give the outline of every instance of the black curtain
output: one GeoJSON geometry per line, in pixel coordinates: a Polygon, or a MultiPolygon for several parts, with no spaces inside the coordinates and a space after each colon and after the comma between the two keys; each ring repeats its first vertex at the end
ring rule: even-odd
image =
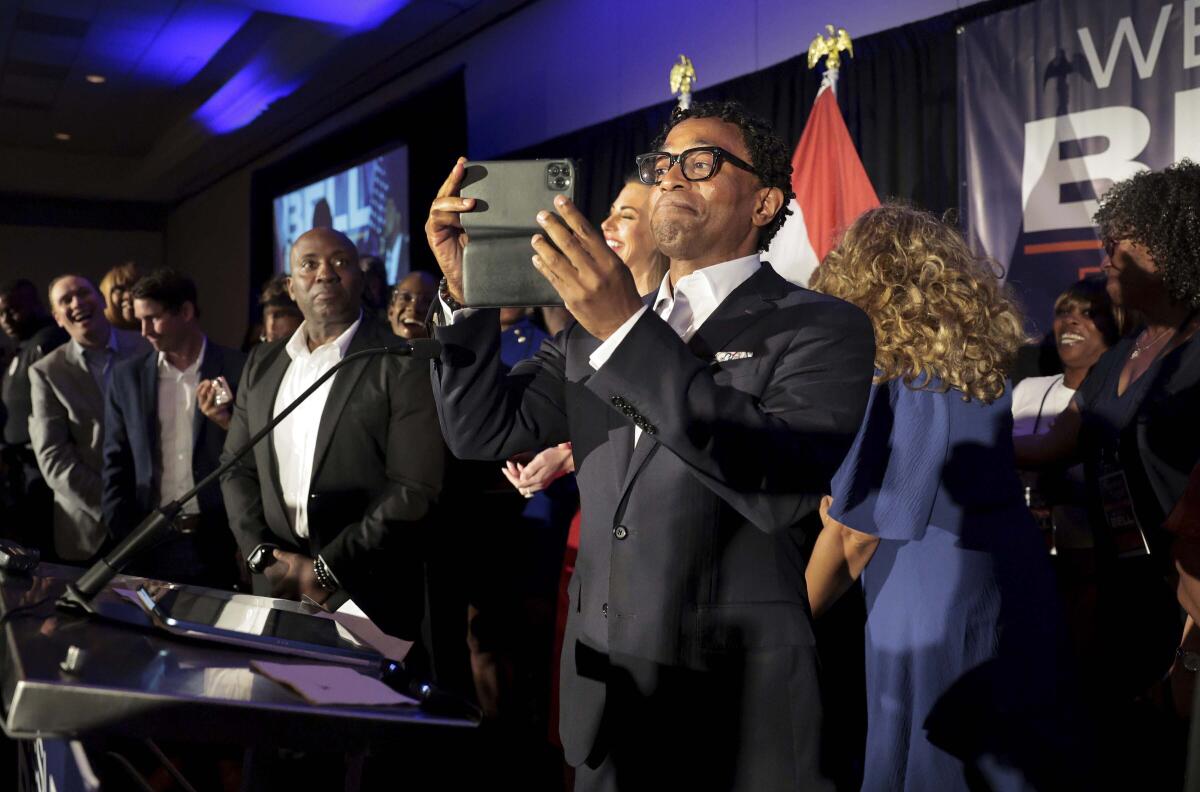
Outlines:
{"type": "MultiPolygon", "coordinates": [[[[959,196],[958,178],[956,29],[965,22],[1030,0],[997,0],[854,40],[854,57],[844,57],[837,92],[842,114],[879,198],[897,197],[940,214],[957,207],[959,196]]],[[[671,100],[510,153],[509,158],[576,158],[587,181],[579,185],[578,202],[586,214],[598,223],[633,167],[633,157],[650,149],[674,105],[671,100]]],[[[820,85],[819,69],[808,70],[806,52],[774,66],[695,92],[695,101],[736,99],[769,121],[792,148],[798,142],[820,85]]]]}

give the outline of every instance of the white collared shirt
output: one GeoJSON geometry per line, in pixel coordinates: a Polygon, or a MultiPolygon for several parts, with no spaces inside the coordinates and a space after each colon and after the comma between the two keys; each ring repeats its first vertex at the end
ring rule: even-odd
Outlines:
{"type": "MultiPolygon", "coordinates": [[[[309,499],[317,437],[324,409],[336,375],[335,374],[273,430],[272,436],[286,513],[296,535],[305,540],[308,536],[308,522],[307,503],[309,499]]],[[[291,359],[277,393],[272,416],[284,409],[326,372],[343,358],[362,321],[361,312],[359,318],[337,338],[310,351],[308,345],[307,321],[301,323],[284,348],[291,359]]]]}
{"type": "MultiPolygon", "coordinates": [[[[687,342],[728,296],[739,286],[751,277],[761,266],[760,255],[755,254],[698,269],[680,279],[672,288],[669,272],[663,279],[653,305],[654,312],[665,321],[687,342]],[[690,308],[690,317],[684,312],[683,317],[671,315],[678,302],[690,308]]],[[[608,360],[636,323],[649,308],[644,306],[603,342],[588,358],[593,369],[599,370],[608,360]]],[[[635,427],[635,445],[641,434],[641,429],[635,427]]]]}
{"type": "MultiPolygon", "coordinates": [[[[196,393],[200,378],[199,372],[207,347],[207,339],[203,338],[200,354],[186,370],[179,370],[167,360],[165,353],[159,352],[157,356],[157,420],[159,435],[159,506],[168,503],[182,496],[194,486],[193,463],[194,437],[194,423],[197,404],[196,393]]],[[[200,514],[198,502],[194,497],[183,505],[182,513],[190,515],[200,514]]]]}

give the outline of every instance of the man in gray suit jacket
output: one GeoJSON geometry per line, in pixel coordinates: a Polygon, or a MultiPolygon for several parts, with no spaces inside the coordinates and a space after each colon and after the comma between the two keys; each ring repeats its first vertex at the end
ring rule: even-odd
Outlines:
{"type": "Polygon", "coordinates": [[[49,300],[55,321],[72,339],[31,366],[32,413],[28,428],[40,470],[54,494],[53,544],[56,555],[67,561],[89,561],[99,550],[109,534],[101,519],[101,481],[105,394],[113,366],[119,361],[150,349],[138,333],[112,328],[104,314],[105,300],[88,278],[72,274],[56,277],[49,286],[49,300]]]}
{"type": "Polygon", "coordinates": [[[506,375],[499,363],[500,337],[496,310],[461,308],[463,238],[459,214],[477,208],[458,194],[465,173],[459,161],[432,207],[426,234],[444,272],[442,354],[432,372],[442,427],[452,451],[460,457],[499,460],[528,449],[572,441],[582,508],[581,544],[573,576],[561,661],[560,730],[567,761],[576,767],[576,790],[655,789],[830,790],[822,743],[823,726],[815,644],[804,576],[807,540],[819,527],[816,510],[862,419],[873,371],[874,345],[869,319],[847,303],[791,285],[758,258],[785,217],[790,188],[789,150],[765,124],[730,102],[677,112],[655,151],[638,159],[640,177],[651,186],[650,226],[671,267],[657,294],[643,302],[628,270],[569,200],[536,217],[544,231],[532,240],[535,267],[552,283],[577,321],[506,375]]]}

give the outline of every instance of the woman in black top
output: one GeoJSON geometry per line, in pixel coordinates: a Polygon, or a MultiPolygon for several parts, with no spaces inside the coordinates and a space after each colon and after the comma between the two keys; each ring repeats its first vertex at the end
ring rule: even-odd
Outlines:
{"type": "Polygon", "coordinates": [[[1105,246],[1107,289],[1115,305],[1141,313],[1145,323],[1133,336],[1122,339],[1097,362],[1070,405],[1047,436],[1017,438],[1017,459],[1022,468],[1078,460],[1084,464],[1097,553],[1101,651],[1083,660],[1083,671],[1094,679],[1093,694],[1112,698],[1097,704],[1105,709],[1145,694],[1170,671],[1173,682],[1192,685],[1195,672],[1185,669],[1185,652],[1200,651],[1200,637],[1190,616],[1184,622],[1174,593],[1177,582],[1164,520],[1184,492],[1189,474],[1200,459],[1200,434],[1194,429],[1200,412],[1200,316],[1200,166],[1185,160],[1160,172],[1143,172],[1110,188],[1094,218],[1105,246]]]}

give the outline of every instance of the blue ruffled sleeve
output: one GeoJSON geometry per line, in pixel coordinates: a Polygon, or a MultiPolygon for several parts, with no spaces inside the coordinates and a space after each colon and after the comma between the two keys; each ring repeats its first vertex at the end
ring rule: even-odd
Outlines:
{"type": "Polygon", "coordinates": [[[946,460],[949,441],[949,412],[946,399],[954,394],[913,390],[898,379],[872,386],[864,420],[850,450],[832,481],[833,503],[829,515],[854,530],[891,540],[908,541],[921,539],[928,524],[946,460]]]}

